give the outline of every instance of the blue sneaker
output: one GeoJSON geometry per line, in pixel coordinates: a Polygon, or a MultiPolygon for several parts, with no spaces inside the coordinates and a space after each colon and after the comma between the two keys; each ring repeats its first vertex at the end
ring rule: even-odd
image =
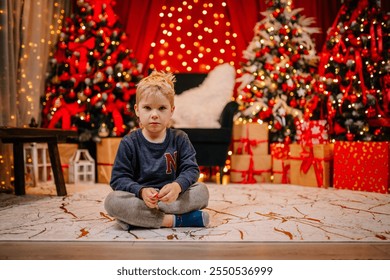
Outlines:
{"type": "Polygon", "coordinates": [[[173,227],[206,227],[209,223],[209,215],[206,211],[196,210],[194,211],[179,215],[175,215],[175,217],[173,227]]]}

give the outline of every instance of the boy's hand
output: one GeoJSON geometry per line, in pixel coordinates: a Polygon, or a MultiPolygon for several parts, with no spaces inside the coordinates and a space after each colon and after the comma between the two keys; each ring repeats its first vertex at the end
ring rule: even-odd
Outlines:
{"type": "Polygon", "coordinates": [[[142,188],[140,192],[140,195],[141,197],[144,201],[146,205],[150,208],[157,208],[157,204],[159,199],[159,194],[156,189],[152,188],[142,188]]]}
{"type": "Polygon", "coordinates": [[[179,184],[175,182],[174,182],[164,186],[160,191],[159,194],[159,200],[165,203],[172,203],[172,202],[176,201],[181,191],[181,188],[179,184]]]}

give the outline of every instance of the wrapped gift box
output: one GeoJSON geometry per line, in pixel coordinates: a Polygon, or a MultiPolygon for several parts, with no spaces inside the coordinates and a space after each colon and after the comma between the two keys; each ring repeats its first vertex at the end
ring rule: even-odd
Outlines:
{"type": "Polygon", "coordinates": [[[328,143],[329,139],[329,135],[328,122],[325,120],[312,120],[308,121],[300,121],[296,122],[296,142],[303,145],[320,144],[324,144],[328,143]]]}
{"type": "Polygon", "coordinates": [[[70,160],[74,154],[75,154],[78,149],[78,144],[68,143],[59,143],[58,146],[59,153],[60,157],[61,165],[65,182],[65,183],[69,183],[69,164],[70,160]]]}
{"type": "Polygon", "coordinates": [[[109,183],[111,178],[111,174],[113,165],[119,145],[122,139],[121,137],[110,137],[108,138],[102,138],[101,142],[97,144],[97,175],[99,183],[109,183]]]}
{"type": "Polygon", "coordinates": [[[390,183],[390,142],[345,142],[341,141],[335,143],[334,170],[334,188],[362,191],[385,193],[389,193],[390,183]]]}
{"type": "Polygon", "coordinates": [[[288,144],[280,143],[271,143],[270,146],[270,150],[272,158],[272,167],[273,183],[278,183],[278,184],[282,183],[285,184],[290,183],[290,168],[289,153],[290,153],[288,144]]]}
{"type": "Polygon", "coordinates": [[[266,123],[261,124],[256,122],[254,123],[246,123],[238,122],[233,125],[233,154],[243,154],[264,155],[268,155],[268,124],[266,123]]]}
{"type": "Polygon", "coordinates": [[[288,184],[291,182],[290,175],[290,167],[291,167],[289,159],[278,159],[272,158],[272,167],[273,183],[282,184],[288,184]]]}
{"type": "Polygon", "coordinates": [[[249,184],[254,183],[262,183],[271,181],[271,155],[238,155],[232,154],[231,158],[230,181],[234,183],[245,183],[249,184]]]}
{"type": "Polygon", "coordinates": [[[290,144],[290,172],[291,184],[306,186],[328,187],[332,186],[333,158],[334,144],[328,144],[308,145],[304,146],[300,144],[290,144]]]}

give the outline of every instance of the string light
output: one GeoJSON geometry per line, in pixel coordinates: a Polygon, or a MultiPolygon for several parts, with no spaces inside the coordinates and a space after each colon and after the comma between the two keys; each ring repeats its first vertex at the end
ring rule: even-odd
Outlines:
{"type": "Polygon", "coordinates": [[[155,42],[151,44],[152,50],[149,64],[150,68],[155,68],[167,71],[169,66],[169,69],[174,72],[184,72],[188,71],[203,72],[207,72],[218,64],[226,62],[234,66],[238,62],[239,56],[237,56],[235,42],[237,34],[232,32],[230,23],[227,16],[227,2],[215,1],[207,3],[200,3],[200,1],[195,0],[193,1],[184,1],[178,4],[162,6],[160,14],[162,31],[158,35],[155,42]]]}

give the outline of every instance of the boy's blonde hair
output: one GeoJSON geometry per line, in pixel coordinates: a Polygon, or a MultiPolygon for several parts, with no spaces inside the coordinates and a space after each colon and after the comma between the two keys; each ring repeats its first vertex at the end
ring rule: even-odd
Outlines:
{"type": "Polygon", "coordinates": [[[160,93],[164,95],[169,101],[172,107],[174,106],[174,97],[175,93],[174,88],[175,77],[172,73],[162,72],[164,71],[159,72],[155,70],[148,76],[144,78],[137,84],[136,95],[136,104],[138,104],[144,94],[153,94],[160,93]]]}

